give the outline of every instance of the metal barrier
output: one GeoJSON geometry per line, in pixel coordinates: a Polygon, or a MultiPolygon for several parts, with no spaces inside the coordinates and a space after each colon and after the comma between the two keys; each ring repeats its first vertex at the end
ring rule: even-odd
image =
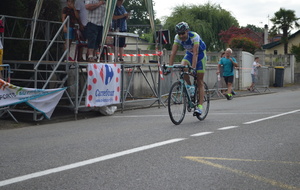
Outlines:
{"type": "MultiPolygon", "coordinates": [[[[2,79],[7,82],[10,82],[10,73],[11,75],[10,65],[6,64],[2,64],[1,66],[0,64],[0,79],[2,79]]],[[[0,118],[8,116],[11,116],[16,123],[18,123],[18,121],[11,112],[10,110],[10,106],[3,106],[5,107],[0,107],[0,118]]]]}
{"type": "Polygon", "coordinates": [[[268,89],[270,92],[269,85],[270,81],[269,72],[269,67],[267,67],[261,66],[263,67],[259,67],[258,70],[257,81],[255,85],[254,90],[255,90],[260,93],[259,88],[264,88],[264,92],[266,92],[268,89]]]}
{"type": "Polygon", "coordinates": [[[216,80],[216,81],[212,89],[209,90],[212,91],[212,95],[211,95],[212,97],[216,95],[216,96],[220,98],[220,97],[224,98],[223,92],[226,91],[227,91],[227,86],[223,77],[223,66],[220,67],[220,72],[219,77],[220,77],[219,79],[217,74],[215,78],[216,80]]]}
{"type": "MultiPolygon", "coordinates": [[[[62,22],[55,21],[41,20],[37,19],[37,20],[30,18],[19,17],[4,15],[0,15],[0,19],[3,20],[4,27],[5,29],[5,33],[2,33],[2,38],[6,44],[8,45],[8,41],[12,41],[14,46],[18,46],[27,47],[28,45],[28,60],[31,60],[32,50],[32,45],[42,44],[43,47],[48,46],[51,41],[62,24],[62,22]],[[34,24],[36,22],[36,30],[34,36],[31,33],[31,28],[34,24]]],[[[51,51],[47,51],[46,60],[59,60],[61,53],[59,46],[64,44],[64,40],[63,33],[60,33],[58,38],[55,41],[56,47],[52,48],[51,51]]],[[[35,55],[38,56],[40,55],[35,55]]]]}
{"type": "Polygon", "coordinates": [[[10,65],[8,64],[1,64],[0,67],[0,78],[7,82],[10,82],[10,73],[11,75],[10,65]]]}
{"type": "MultiPolygon", "coordinates": [[[[159,74],[159,68],[157,64],[121,64],[121,95],[120,103],[121,111],[124,112],[125,104],[130,103],[134,103],[144,101],[152,101],[151,106],[157,102],[159,106],[163,104],[161,100],[161,93],[160,89],[161,79],[159,74]],[[144,84],[141,83],[146,83],[148,88],[145,88],[140,89],[139,87],[144,84]],[[139,88],[145,95],[146,96],[142,96],[140,92],[136,92],[139,88]],[[150,97],[149,94],[153,94],[150,97]]],[[[88,63],[80,63],[76,62],[75,65],[75,69],[71,69],[69,73],[69,82],[68,87],[69,95],[67,99],[69,104],[65,106],[74,109],[75,117],[76,119],[80,109],[86,110],[85,102],[87,85],[87,69],[88,63]]]]}

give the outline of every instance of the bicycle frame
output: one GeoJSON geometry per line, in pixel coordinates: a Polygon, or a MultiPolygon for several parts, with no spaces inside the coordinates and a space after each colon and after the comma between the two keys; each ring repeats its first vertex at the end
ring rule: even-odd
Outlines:
{"type": "Polygon", "coordinates": [[[192,99],[190,92],[187,88],[186,81],[185,83],[184,77],[185,75],[192,76],[194,79],[193,83],[195,86],[195,92],[197,92],[197,76],[192,74],[191,73],[190,71],[194,69],[188,65],[186,66],[179,64],[175,64],[177,65],[170,66],[166,66],[164,65],[165,68],[176,68],[181,70],[180,76],[178,80],[181,84],[183,87],[184,93],[187,94],[188,103],[191,109],[195,107],[194,101],[192,99]],[[188,72],[183,70],[186,68],[190,70],[188,72]]]}
{"type": "MultiPolygon", "coordinates": [[[[198,106],[200,95],[198,91],[197,80],[197,75],[194,74],[194,70],[191,66],[187,65],[188,66],[180,65],[167,66],[163,65],[165,73],[170,73],[170,70],[166,71],[166,68],[172,68],[181,69],[179,79],[175,82],[172,85],[169,92],[168,103],[168,110],[171,121],[176,125],[179,125],[183,120],[185,116],[186,110],[190,112],[198,106]],[[195,92],[194,96],[191,96],[190,91],[187,87],[185,77],[186,75],[194,77],[193,83],[195,86],[195,92]]],[[[201,121],[205,119],[208,113],[209,107],[210,97],[208,87],[204,81],[204,99],[202,104],[202,114],[198,114],[195,111],[192,115],[197,117],[201,121]]]]}

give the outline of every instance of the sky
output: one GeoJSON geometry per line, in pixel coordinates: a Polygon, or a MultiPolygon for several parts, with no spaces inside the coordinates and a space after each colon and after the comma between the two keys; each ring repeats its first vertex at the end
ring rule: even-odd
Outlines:
{"type": "Polygon", "coordinates": [[[154,6],[154,10],[156,13],[156,18],[157,18],[163,21],[163,16],[170,16],[172,11],[174,7],[184,5],[202,5],[208,2],[212,4],[218,4],[224,9],[230,12],[232,16],[236,18],[241,26],[245,26],[249,23],[258,27],[263,27],[266,23],[271,29],[272,25],[272,22],[268,20],[273,17],[275,13],[281,8],[289,9],[295,11],[296,17],[300,18],[300,1],[298,0],[241,0],[237,1],[227,0],[212,0],[208,1],[208,0],[203,1],[199,0],[153,0],[154,6]]]}

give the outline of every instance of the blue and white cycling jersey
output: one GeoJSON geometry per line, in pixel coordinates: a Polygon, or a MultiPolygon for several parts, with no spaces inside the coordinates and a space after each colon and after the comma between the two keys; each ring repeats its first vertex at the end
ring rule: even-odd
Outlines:
{"type": "Polygon", "coordinates": [[[174,44],[181,45],[186,51],[186,53],[183,59],[183,61],[188,62],[189,65],[192,65],[193,55],[193,47],[195,44],[199,44],[198,57],[196,68],[197,73],[204,73],[205,71],[207,58],[206,57],[206,45],[202,40],[200,36],[195,32],[189,31],[187,40],[183,41],[180,39],[178,34],[176,35],[174,40],[174,44]]]}
{"type": "Polygon", "coordinates": [[[181,45],[186,51],[192,53],[193,55],[193,48],[194,44],[199,44],[199,53],[200,53],[206,50],[206,45],[202,40],[200,36],[195,32],[189,31],[188,34],[188,39],[185,41],[183,41],[180,39],[178,34],[175,36],[174,43],[175,44],[181,45]]]}

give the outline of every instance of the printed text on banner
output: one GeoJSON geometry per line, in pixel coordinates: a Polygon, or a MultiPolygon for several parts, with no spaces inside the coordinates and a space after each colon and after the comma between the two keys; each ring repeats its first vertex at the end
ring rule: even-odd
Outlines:
{"type": "Polygon", "coordinates": [[[119,64],[108,64],[101,63],[97,64],[89,64],[88,69],[88,80],[87,93],[85,105],[88,107],[99,107],[114,104],[116,104],[120,103],[120,92],[121,88],[120,85],[121,69],[121,65],[119,64]]]}

